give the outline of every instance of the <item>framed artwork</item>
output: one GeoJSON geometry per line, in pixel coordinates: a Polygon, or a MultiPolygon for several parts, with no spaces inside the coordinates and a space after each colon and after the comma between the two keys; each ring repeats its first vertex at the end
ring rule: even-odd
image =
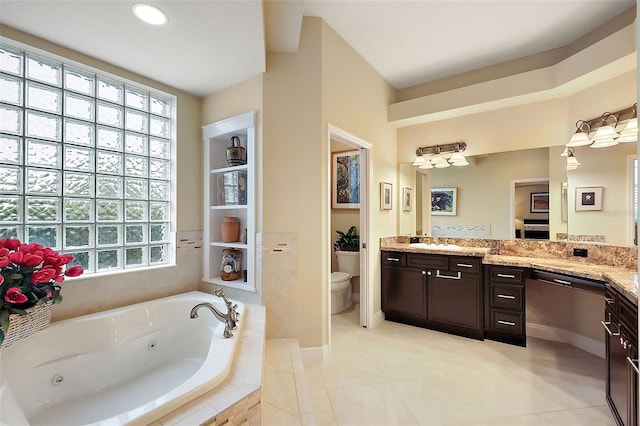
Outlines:
{"type": "Polygon", "coordinates": [[[549,192],[538,192],[536,193],[531,193],[530,196],[531,197],[530,202],[530,213],[549,213],[549,192]]]}
{"type": "Polygon", "coordinates": [[[360,154],[359,150],[352,150],[332,153],[332,209],[356,209],[360,208],[360,154]]]}
{"type": "Polygon", "coordinates": [[[450,215],[455,216],[457,213],[456,209],[457,203],[457,188],[453,187],[454,188],[431,188],[431,209],[432,215],[450,215]]]}
{"type": "Polygon", "coordinates": [[[392,210],[392,183],[382,182],[380,184],[380,210],[392,210]]]}
{"type": "Polygon", "coordinates": [[[412,206],[413,192],[412,188],[404,187],[403,190],[403,211],[410,211],[412,210],[412,206]]]}
{"type": "Polygon", "coordinates": [[[603,187],[577,187],[576,190],[575,211],[598,211],[602,210],[602,197],[603,187]]]}

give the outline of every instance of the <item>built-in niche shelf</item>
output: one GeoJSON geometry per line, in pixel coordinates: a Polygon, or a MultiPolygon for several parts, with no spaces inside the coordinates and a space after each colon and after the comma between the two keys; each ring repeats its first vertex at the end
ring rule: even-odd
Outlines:
{"type": "Polygon", "coordinates": [[[255,130],[256,112],[250,112],[203,126],[204,156],[204,233],[203,237],[204,247],[204,266],[203,281],[220,286],[235,288],[251,292],[256,292],[255,253],[255,188],[255,155],[256,151],[255,130]],[[224,280],[219,277],[222,261],[222,251],[228,248],[240,250],[242,254],[242,271],[246,270],[246,282],[242,273],[238,280],[224,280]],[[225,216],[234,216],[240,219],[240,236],[245,228],[247,236],[246,242],[222,242],[221,224],[225,216]],[[247,160],[246,164],[228,166],[226,153],[233,135],[239,137],[241,146],[245,148],[247,160]]]}

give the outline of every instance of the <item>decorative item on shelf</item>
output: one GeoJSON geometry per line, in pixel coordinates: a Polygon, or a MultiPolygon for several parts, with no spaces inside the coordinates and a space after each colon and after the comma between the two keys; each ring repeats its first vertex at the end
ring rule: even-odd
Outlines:
{"type": "Polygon", "coordinates": [[[223,173],[218,176],[217,189],[218,199],[217,201],[219,205],[247,205],[247,175],[246,171],[235,171],[223,173]]]}
{"type": "Polygon", "coordinates": [[[239,218],[230,216],[224,216],[221,226],[221,231],[222,241],[226,243],[233,242],[237,242],[239,239],[240,222],[239,218]]]}
{"type": "Polygon", "coordinates": [[[51,316],[51,303],[61,303],[60,285],[66,277],[76,277],[84,273],[80,265],[68,266],[74,260],[71,255],[61,254],[54,250],[36,243],[24,244],[17,239],[8,238],[0,240],[0,343],[3,348],[44,328],[49,324],[51,316]]]}
{"type": "Polygon", "coordinates": [[[240,241],[245,244],[246,244],[248,240],[247,229],[248,228],[244,228],[242,232],[240,237],[240,241]]]}
{"type": "Polygon", "coordinates": [[[241,277],[242,257],[242,253],[240,250],[229,248],[222,250],[220,276],[221,280],[230,281],[236,280],[241,277]]]}
{"type": "Polygon", "coordinates": [[[238,136],[232,136],[230,141],[230,145],[227,149],[226,156],[228,165],[231,166],[243,165],[247,163],[246,156],[246,149],[241,146],[240,139],[238,136]]]}

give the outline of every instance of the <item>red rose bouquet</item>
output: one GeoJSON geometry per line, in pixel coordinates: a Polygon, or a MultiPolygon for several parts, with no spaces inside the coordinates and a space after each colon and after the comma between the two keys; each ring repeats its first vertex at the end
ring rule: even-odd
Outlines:
{"type": "Polygon", "coordinates": [[[61,303],[60,285],[66,277],[75,277],[84,273],[80,265],[68,266],[74,258],[67,254],[61,254],[54,250],[36,243],[24,244],[16,239],[8,238],[0,240],[0,344],[3,341],[9,326],[9,314],[16,314],[25,315],[27,308],[50,301],[57,303],[61,303]]]}

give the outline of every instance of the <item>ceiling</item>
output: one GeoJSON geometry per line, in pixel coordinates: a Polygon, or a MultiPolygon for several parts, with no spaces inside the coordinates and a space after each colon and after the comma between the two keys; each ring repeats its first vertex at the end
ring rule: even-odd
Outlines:
{"type": "Polygon", "coordinates": [[[0,23],[51,41],[201,97],[211,94],[265,71],[267,50],[293,53],[297,49],[303,15],[321,17],[376,69],[390,84],[399,89],[529,55],[566,45],[635,5],[635,0],[342,0],[269,1],[249,0],[176,0],[170,1],[142,0],[160,7],[169,15],[169,24],[158,28],[139,21],[129,12],[135,1],[119,0],[66,1],[50,0],[1,0],[0,5],[0,23]]]}

